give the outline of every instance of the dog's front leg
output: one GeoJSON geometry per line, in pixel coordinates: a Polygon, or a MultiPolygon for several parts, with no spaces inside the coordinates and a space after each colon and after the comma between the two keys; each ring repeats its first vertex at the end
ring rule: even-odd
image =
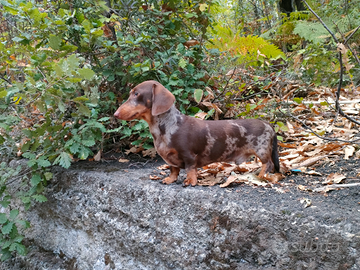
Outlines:
{"type": "Polygon", "coordinates": [[[165,184],[170,184],[176,181],[180,171],[180,168],[178,167],[170,166],[170,175],[163,180],[162,183],[165,184]]]}
{"type": "Polygon", "coordinates": [[[184,188],[185,187],[190,185],[194,187],[195,186],[197,185],[197,170],[195,166],[193,166],[186,168],[186,170],[187,176],[183,183],[184,188]]]}

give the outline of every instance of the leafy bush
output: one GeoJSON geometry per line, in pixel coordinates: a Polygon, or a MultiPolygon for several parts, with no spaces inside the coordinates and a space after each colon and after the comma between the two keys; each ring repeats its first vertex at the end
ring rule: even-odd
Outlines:
{"type": "Polygon", "coordinates": [[[50,166],[57,165],[68,168],[73,160],[86,159],[106,146],[106,142],[113,136],[118,139],[136,135],[135,143],[149,148],[149,132],[143,121],[120,125],[110,118],[117,106],[116,101],[122,102],[131,87],[147,79],[156,79],[172,90],[180,103],[181,110],[186,111],[191,106],[188,97],[198,87],[203,86],[207,67],[204,60],[207,55],[203,43],[207,40],[206,31],[211,21],[208,11],[210,3],[179,1],[166,2],[149,1],[147,7],[140,1],[113,1],[110,6],[99,0],[66,2],[58,1],[49,2],[11,1],[1,1],[0,25],[3,30],[0,35],[0,123],[1,183],[0,204],[8,210],[0,214],[1,231],[0,236],[2,260],[9,258],[14,251],[25,255],[26,249],[22,244],[22,228],[27,228],[29,224],[18,218],[19,210],[11,202],[21,199],[26,209],[36,202],[47,201],[42,194],[47,183],[52,177],[50,166]],[[24,173],[19,168],[13,169],[8,166],[8,160],[17,157],[27,158],[27,168],[24,173]],[[21,185],[18,189],[9,189],[11,183],[21,185]],[[20,183],[12,181],[19,178],[20,183]]]}

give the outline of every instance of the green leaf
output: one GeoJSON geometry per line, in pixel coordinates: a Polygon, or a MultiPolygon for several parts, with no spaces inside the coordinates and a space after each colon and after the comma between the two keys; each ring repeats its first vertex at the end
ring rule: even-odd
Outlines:
{"type": "Polygon", "coordinates": [[[5,249],[9,248],[10,246],[13,242],[12,240],[8,240],[6,241],[2,244],[2,248],[5,249]]]}
{"type": "Polygon", "coordinates": [[[58,109],[62,112],[65,112],[66,111],[65,104],[61,101],[59,101],[57,105],[58,105],[58,109]]]}
{"type": "Polygon", "coordinates": [[[94,139],[86,139],[88,140],[83,140],[81,141],[83,145],[87,146],[88,147],[95,145],[95,143],[96,143],[94,139]]]}
{"type": "Polygon", "coordinates": [[[5,208],[7,208],[10,203],[10,201],[8,200],[2,200],[1,202],[0,200],[0,205],[5,208]]]}
{"type": "Polygon", "coordinates": [[[51,166],[51,165],[50,161],[49,161],[44,158],[39,158],[37,161],[38,165],[41,167],[47,167],[51,166]]]}
{"type": "Polygon", "coordinates": [[[8,221],[7,216],[5,213],[0,213],[0,224],[3,224],[7,222],[8,221]]]}
{"type": "Polygon", "coordinates": [[[4,234],[8,234],[10,233],[12,229],[14,224],[13,222],[9,222],[9,223],[3,226],[1,230],[2,233],[4,234]]]}
{"type": "Polygon", "coordinates": [[[26,196],[21,196],[20,198],[24,204],[30,203],[31,202],[31,198],[26,196]]]}
{"type": "Polygon", "coordinates": [[[319,105],[325,106],[329,106],[328,102],[327,101],[323,101],[319,103],[321,104],[319,105]]]}
{"type": "Polygon", "coordinates": [[[91,22],[87,19],[86,19],[81,23],[87,33],[90,33],[90,31],[92,27],[91,22]]]}
{"type": "Polygon", "coordinates": [[[58,77],[62,77],[64,72],[63,71],[62,67],[60,66],[62,65],[56,64],[53,66],[54,71],[55,69],[56,74],[58,77]]]}
{"type": "Polygon", "coordinates": [[[17,235],[13,240],[14,242],[21,243],[21,242],[24,238],[25,237],[21,235],[17,235]]]}
{"type": "Polygon", "coordinates": [[[91,114],[91,112],[89,108],[81,104],[80,104],[78,109],[79,113],[86,116],[90,116],[91,114]]]}
{"type": "Polygon", "coordinates": [[[77,55],[73,54],[67,58],[68,70],[68,71],[72,71],[76,69],[77,67],[78,69],[79,63],[79,59],[75,56],[77,55]]]}
{"type": "Polygon", "coordinates": [[[277,122],[276,124],[278,125],[280,130],[283,131],[288,131],[288,127],[282,122],[277,122]]]}
{"type": "Polygon", "coordinates": [[[69,154],[65,152],[61,152],[60,154],[55,160],[53,164],[54,165],[58,164],[63,167],[67,169],[68,168],[70,167],[71,163],[71,158],[69,154]]]}
{"type": "Polygon", "coordinates": [[[78,71],[81,77],[87,80],[91,80],[94,77],[95,73],[93,70],[87,68],[83,68],[79,70],[78,71]]]}
{"type": "Polygon", "coordinates": [[[27,251],[25,246],[19,243],[15,242],[16,243],[12,243],[9,249],[9,251],[15,251],[15,250],[21,255],[26,255],[26,251],[27,251]]]}
{"type": "Polygon", "coordinates": [[[26,229],[26,228],[30,228],[30,223],[28,221],[20,220],[16,222],[18,223],[18,224],[22,226],[22,227],[26,229]]]}
{"type": "Polygon", "coordinates": [[[61,43],[62,41],[61,37],[56,36],[52,34],[50,34],[49,39],[49,44],[51,48],[55,50],[59,50],[60,48],[61,43]]]}
{"type": "Polygon", "coordinates": [[[293,101],[299,104],[302,104],[303,98],[304,97],[299,97],[301,98],[294,98],[293,101]]]}
{"type": "Polygon", "coordinates": [[[44,202],[48,201],[46,197],[43,195],[33,195],[32,198],[33,198],[38,202],[44,202]]]}
{"type": "Polygon", "coordinates": [[[87,158],[91,153],[90,149],[84,146],[81,146],[78,153],[79,158],[83,160],[87,158]]]}
{"type": "Polygon", "coordinates": [[[9,259],[12,256],[10,251],[2,249],[1,251],[2,255],[1,257],[1,261],[5,261],[9,259]]]}
{"type": "Polygon", "coordinates": [[[22,156],[28,159],[35,159],[36,157],[36,155],[32,153],[28,152],[24,153],[23,152],[22,156]]]}
{"type": "Polygon", "coordinates": [[[4,4],[3,8],[12,15],[16,15],[18,14],[18,10],[13,8],[13,7],[5,5],[4,4]]]}
{"type": "Polygon", "coordinates": [[[0,92],[0,98],[3,98],[7,96],[7,91],[5,90],[1,91],[0,92]]]}
{"type": "Polygon", "coordinates": [[[19,210],[18,209],[14,209],[10,211],[10,217],[9,215],[10,219],[14,220],[18,215],[19,214],[19,210]]]}
{"type": "Polygon", "coordinates": [[[110,117],[103,117],[97,120],[100,122],[104,122],[110,120],[110,117]]]}
{"type": "Polygon", "coordinates": [[[27,137],[31,139],[33,136],[32,131],[29,129],[23,129],[22,131],[27,137]]]}
{"type": "Polygon", "coordinates": [[[85,96],[79,96],[81,97],[77,97],[72,100],[75,102],[84,102],[89,100],[90,99],[85,96]]]}
{"type": "Polygon", "coordinates": [[[203,90],[199,89],[196,89],[194,92],[194,98],[197,103],[199,103],[202,99],[203,94],[203,90]]]}
{"type": "Polygon", "coordinates": [[[37,173],[35,173],[32,177],[30,181],[32,186],[36,186],[42,181],[41,176],[37,173]]]}
{"type": "Polygon", "coordinates": [[[78,152],[80,148],[80,144],[75,142],[70,146],[70,150],[72,154],[74,154],[78,152]]]}
{"type": "Polygon", "coordinates": [[[187,66],[188,62],[183,58],[182,57],[179,61],[178,65],[182,68],[185,68],[187,66]]]}
{"type": "Polygon", "coordinates": [[[16,250],[18,253],[19,254],[23,256],[25,256],[27,254],[27,250],[25,246],[19,243],[16,243],[16,250]]]}
{"type": "Polygon", "coordinates": [[[47,180],[51,180],[53,177],[53,173],[49,172],[45,172],[44,175],[45,179],[47,180]]]}

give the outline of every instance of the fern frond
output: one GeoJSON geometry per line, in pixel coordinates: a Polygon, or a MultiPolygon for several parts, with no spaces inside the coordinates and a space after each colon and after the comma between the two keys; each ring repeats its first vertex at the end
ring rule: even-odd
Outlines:
{"type": "Polygon", "coordinates": [[[223,52],[228,52],[234,57],[238,57],[238,64],[244,64],[254,66],[258,66],[262,64],[265,59],[271,59],[280,57],[284,57],[283,52],[276,46],[267,41],[261,37],[255,36],[246,36],[232,35],[230,30],[225,28],[221,30],[218,28],[219,33],[218,37],[212,40],[212,44],[209,47],[218,49],[223,52]]]}
{"type": "Polygon", "coordinates": [[[298,21],[294,29],[293,33],[298,35],[308,41],[310,41],[316,44],[318,43],[322,43],[324,42],[326,38],[330,36],[329,34],[322,24],[318,22],[298,21]]]}

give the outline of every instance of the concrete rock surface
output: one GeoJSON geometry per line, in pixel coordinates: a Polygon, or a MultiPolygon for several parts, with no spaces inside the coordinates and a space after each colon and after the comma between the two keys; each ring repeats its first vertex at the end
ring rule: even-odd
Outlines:
{"type": "Polygon", "coordinates": [[[69,170],[55,169],[55,176],[48,188],[46,194],[48,202],[35,205],[25,213],[32,226],[26,234],[29,253],[26,257],[17,256],[0,265],[0,269],[92,269],[96,270],[113,269],[192,269],[360,269],[360,206],[360,189],[356,188],[337,191],[326,196],[319,194],[303,192],[293,189],[281,194],[274,189],[270,189],[240,185],[222,189],[218,186],[208,187],[183,188],[179,183],[167,186],[148,179],[158,164],[149,162],[145,167],[139,168],[111,164],[79,163],[69,170]],[[299,201],[304,197],[312,199],[312,206],[305,209],[299,201]]]}

